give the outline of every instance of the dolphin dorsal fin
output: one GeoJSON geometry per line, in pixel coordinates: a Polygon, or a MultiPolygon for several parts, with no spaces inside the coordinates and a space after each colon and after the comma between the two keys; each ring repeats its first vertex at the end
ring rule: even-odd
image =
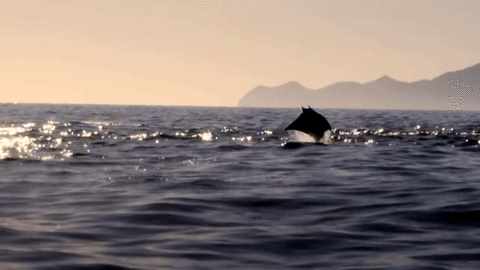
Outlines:
{"type": "Polygon", "coordinates": [[[308,134],[313,137],[316,141],[320,141],[324,136],[325,132],[332,129],[330,124],[326,118],[320,114],[310,107],[306,108],[302,106],[302,114],[295,120],[289,125],[284,130],[296,130],[308,134]]]}

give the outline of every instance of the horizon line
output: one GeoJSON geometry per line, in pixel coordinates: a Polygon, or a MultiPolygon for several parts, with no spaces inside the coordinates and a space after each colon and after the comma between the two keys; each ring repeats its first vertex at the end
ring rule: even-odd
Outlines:
{"type": "MultiPolygon", "coordinates": [[[[275,110],[284,109],[298,109],[302,107],[302,104],[297,107],[268,107],[246,106],[227,106],[229,105],[221,106],[217,105],[213,106],[201,105],[173,105],[151,104],[125,104],[115,103],[111,104],[103,103],[55,103],[33,102],[0,102],[0,106],[9,105],[26,105],[55,106],[95,106],[118,107],[161,107],[204,108],[212,108],[235,109],[271,109],[275,110]]],[[[421,112],[425,112],[429,111],[434,112],[479,112],[480,110],[465,110],[461,109],[459,110],[437,109],[400,109],[378,108],[348,108],[326,107],[320,107],[312,106],[316,109],[329,110],[356,110],[379,111],[409,111],[413,112],[417,111],[421,112]]]]}

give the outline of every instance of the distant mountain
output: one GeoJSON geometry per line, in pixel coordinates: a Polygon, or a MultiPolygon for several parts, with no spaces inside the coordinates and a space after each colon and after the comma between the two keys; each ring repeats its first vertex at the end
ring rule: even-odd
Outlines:
{"type": "Polygon", "coordinates": [[[359,108],[382,109],[453,110],[480,110],[480,64],[462,70],[446,73],[431,80],[424,80],[412,82],[404,82],[385,76],[373,81],[365,83],[349,82],[339,82],[320,89],[309,89],[297,82],[289,82],[275,87],[259,86],[253,89],[240,99],[239,106],[250,107],[295,107],[311,105],[315,107],[332,108],[359,108]]]}

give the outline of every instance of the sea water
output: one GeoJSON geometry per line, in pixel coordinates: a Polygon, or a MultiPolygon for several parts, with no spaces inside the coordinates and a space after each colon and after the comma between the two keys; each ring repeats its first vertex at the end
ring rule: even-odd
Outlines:
{"type": "Polygon", "coordinates": [[[15,105],[0,105],[0,269],[478,269],[480,262],[480,114],[472,112],[320,110],[334,127],[329,145],[312,144],[283,130],[300,113],[300,109],[266,109],[166,107],[15,105]],[[286,148],[294,140],[307,142],[286,148]]]}

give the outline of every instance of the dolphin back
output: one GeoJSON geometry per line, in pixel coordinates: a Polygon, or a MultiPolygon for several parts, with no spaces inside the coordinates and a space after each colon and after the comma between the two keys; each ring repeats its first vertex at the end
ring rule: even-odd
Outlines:
{"type": "Polygon", "coordinates": [[[294,130],[302,132],[307,134],[313,137],[317,141],[323,138],[325,132],[332,129],[331,125],[326,118],[311,108],[302,108],[302,112],[299,117],[284,129],[287,130],[294,130]]]}

